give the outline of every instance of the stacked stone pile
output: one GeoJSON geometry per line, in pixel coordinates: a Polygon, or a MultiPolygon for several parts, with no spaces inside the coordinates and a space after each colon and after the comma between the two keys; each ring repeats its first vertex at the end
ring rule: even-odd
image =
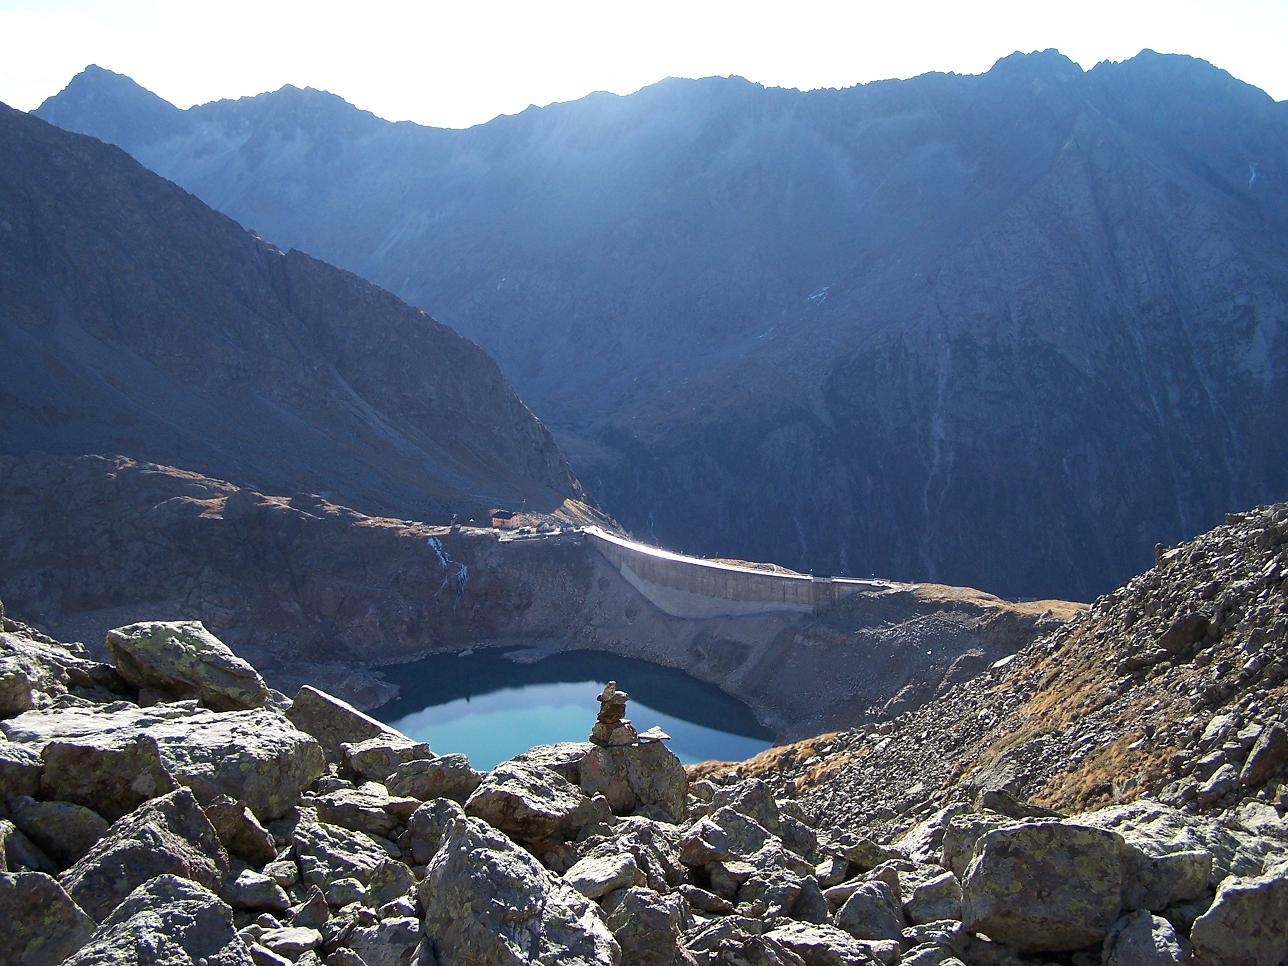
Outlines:
{"type": "Polygon", "coordinates": [[[616,689],[616,681],[609,681],[597,699],[601,706],[590,736],[590,741],[597,745],[606,747],[627,745],[635,743],[639,737],[630,720],[625,717],[629,696],[626,692],[616,689]]]}

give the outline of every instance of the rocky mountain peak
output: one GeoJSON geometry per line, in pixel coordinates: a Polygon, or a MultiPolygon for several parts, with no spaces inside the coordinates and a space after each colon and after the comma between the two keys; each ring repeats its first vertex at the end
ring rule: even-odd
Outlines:
{"type": "Polygon", "coordinates": [[[45,100],[36,110],[51,123],[68,130],[90,134],[115,144],[132,143],[166,138],[177,133],[182,112],[172,104],[141,86],[128,76],[91,64],[72,78],[63,91],[45,100]]]}
{"type": "Polygon", "coordinates": [[[277,90],[237,99],[216,101],[194,109],[215,123],[233,123],[245,126],[248,117],[267,122],[266,128],[279,136],[303,135],[307,137],[333,140],[339,137],[356,137],[388,124],[370,112],[362,110],[338,95],[310,87],[299,87],[287,84],[277,90]]]}
{"type": "Polygon", "coordinates": [[[1082,76],[1083,70],[1078,64],[1055,48],[1049,48],[1041,51],[1025,52],[1017,51],[1000,58],[987,73],[998,76],[1009,76],[1028,75],[1050,79],[1073,80],[1082,76]]]}

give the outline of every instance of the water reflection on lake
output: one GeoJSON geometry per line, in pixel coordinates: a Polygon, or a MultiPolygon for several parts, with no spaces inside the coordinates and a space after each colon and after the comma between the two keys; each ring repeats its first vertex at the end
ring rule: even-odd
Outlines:
{"type": "Polygon", "coordinates": [[[741,760],[770,746],[773,736],[758,724],[747,707],[715,687],[680,671],[629,658],[588,651],[565,652],[526,665],[505,658],[498,651],[482,651],[466,656],[442,655],[385,670],[386,676],[400,685],[402,696],[372,713],[413,738],[428,742],[436,753],[465,753],[475,767],[486,769],[539,743],[586,740],[598,710],[596,695],[608,679],[630,694],[629,717],[640,732],[657,724],[672,737],[669,747],[685,764],[709,759],[741,760]]]}

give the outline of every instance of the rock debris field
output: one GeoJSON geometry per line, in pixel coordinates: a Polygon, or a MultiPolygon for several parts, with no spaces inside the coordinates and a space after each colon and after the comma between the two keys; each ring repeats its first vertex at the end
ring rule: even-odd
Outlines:
{"type": "Polygon", "coordinates": [[[661,741],[641,742],[625,727],[625,693],[605,688],[597,741],[540,746],[483,773],[461,755],[436,753],[311,686],[288,699],[197,622],[143,622],[107,634],[108,664],[0,615],[0,846],[0,910],[9,932],[0,960],[14,963],[388,966],[450,964],[1010,964],[1279,964],[1288,960],[1288,828],[1283,817],[1288,740],[1283,720],[1286,506],[1255,510],[1179,549],[1160,548],[1158,566],[1007,662],[919,710],[888,722],[771,751],[747,764],[683,768],[661,741]],[[1085,760],[1069,751],[1088,728],[1109,744],[1131,738],[1107,802],[1085,760]],[[917,749],[938,763],[918,771],[917,749]]]}

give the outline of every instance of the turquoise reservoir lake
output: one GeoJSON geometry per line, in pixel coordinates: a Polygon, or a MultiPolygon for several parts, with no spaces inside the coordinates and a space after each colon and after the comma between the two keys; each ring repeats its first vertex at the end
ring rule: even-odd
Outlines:
{"type": "Polygon", "coordinates": [[[656,725],[673,737],[667,746],[686,764],[709,759],[742,760],[772,745],[772,734],[759,724],[748,707],[722,691],[683,672],[642,661],[589,651],[564,652],[527,664],[509,660],[496,651],[480,651],[464,656],[444,655],[386,669],[386,676],[401,687],[400,697],[372,713],[415,739],[428,742],[436,754],[465,753],[476,768],[487,769],[537,744],[586,740],[598,711],[596,696],[609,679],[631,695],[627,713],[639,732],[656,725]]]}

